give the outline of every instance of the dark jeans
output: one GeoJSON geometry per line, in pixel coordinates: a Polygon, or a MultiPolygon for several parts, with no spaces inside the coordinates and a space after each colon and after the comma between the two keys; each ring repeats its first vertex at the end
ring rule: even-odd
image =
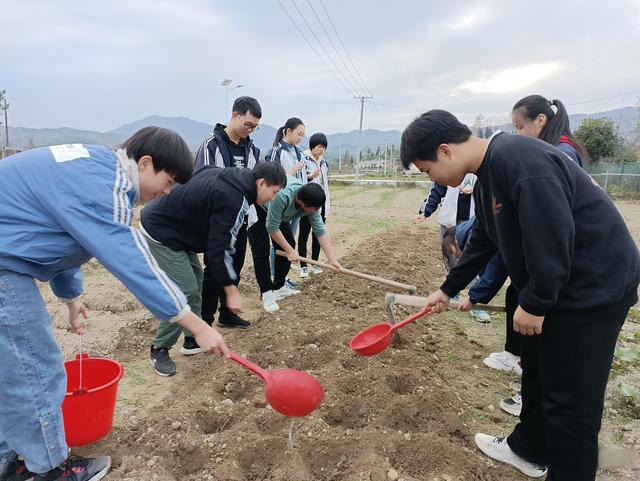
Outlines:
{"type": "Polygon", "coordinates": [[[515,453],[527,460],[550,467],[546,480],[561,481],[595,481],[598,459],[598,433],[600,429],[604,402],[604,395],[617,338],[629,308],[627,302],[616,305],[587,310],[549,313],[545,318],[542,334],[535,336],[522,336],[522,394],[523,404],[519,423],[508,438],[508,444],[515,453]]]}
{"type": "MultiPolygon", "coordinates": [[[[210,269],[205,266],[202,288],[202,319],[210,325],[213,324],[215,314],[218,309],[218,304],[220,304],[220,317],[228,317],[234,315],[226,308],[226,295],[223,286],[217,283],[210,269]]],[[[244,223],[238,233],[235,246],[236,250],[233,259],[233,266],[238,278],[235,284],[238,285],[240,278],[240,274],[245,261],[247,238],[247,227],[244,223]]]]}
{"type": "Polygon", "coordinates": [[[511,284],[507,287],[505,299],[506,311],[506,336],[505,351],[517,356],[521,356],[521,344],[523,335],[514,331],[513,324],[513,318],[518,305],[518,293],[514,286],[511,284]]]}
{"type": "Polygon", "coordinates": [[[248,237],[251,248],[256,280],[260,289],[261,294],[274,289],[271,277],[270,262],[270,245],[271,247],[270,237],[266,229],[266,220],[267,212],[257,205],[256,209],[258,216],[258,221],[248,229],[248,237]]]}
{"type": "MultiPolygon", "coordinates": [[[[275,262],[273,288],[276,290],[282,287],[284,284],[290,268],[291,262],[285,257],[275,255],[275,262]]],[[[289,244],[295,249],[296,245],[293,233],[292,232],[290,222],[288,221],[280,223],[280,230],[289,244]]],[[[284,251],[282,247],[274,241],[272,240],[274,249],[284,251]]]]}
{"type": "MultiPolygon", "coordinates": [[[[300,256],[307,257],[307,245],[310,232],[312,236],[312,254],[311,258],[318,261],[321,248],[316,235],[311,232],[311,225],[308,216],[303,216],[300,220],[299,234],[298,239],[298,252],[300,256]]],[[[322,208],[321,215],[323,223],[326,222],[324,206],[322,208]]],[[[301,267],[307,267],[306,263],[301,261],[300,264],[301,267]]]]}

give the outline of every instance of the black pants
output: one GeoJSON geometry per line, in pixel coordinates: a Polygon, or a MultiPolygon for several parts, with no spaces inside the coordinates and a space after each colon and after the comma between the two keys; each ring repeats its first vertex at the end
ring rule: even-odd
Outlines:
{"type": "MultiPolygon", "coordinates": [[[[298,252],[300,256],[307,257],[307,245],[310,232],[312,236],[312,254],[311,258],[314,260],[318,260],[319,258],[321,247],[316,235],[311,232],[311,224],[307,215],[300,218],[298,241],[298,252]]],[[[326,222],[325,209],[323,205],[321,212],[322,222],[326,222]]],[[[306,263],[301,261],[300,264],[301,267],[307,267],[306,263]]]]}
{"type": "Polygon", "coordinates": [[[513,318],[518,305],[518,293],[514,286],[511,284],[507,287],[505,299],[506,311],[506,334],[505,351],[517,356],[521,356],[521,344],[523,335],[515,331],[513,327],[513,318]]]}
{"type": "MultiPolygon", "coordinates": [[[[215,314],[220,304],[220,317],[227,317],[233,314],[226,308],[226,295],[223,286],[216,282],[212,272],[207,266],[204,270],[202,293],[202,319],[210,325],[213,324],[215,314]]],[[[235,246],[236,250],[233,259],[233,266],[238,278],[235,284],[238,285],[240,278],[240,274],[244,264],[246,252],[247,236],[247,227],[244,223],[238,233],[235,246]]]]}
{"type": "Polygon", "coordinates": [[[508,438],[508,444],[514,452],[525,459],[549,467],[547,481],[595,481],[598,459],[598,434],[601,424],[605,391],[617,338],[629,308],[627,302],[611,306],[587,310],[548,314],[544,322],[542,335],[522,337],[522,365],[523,369],[522,388],[523,405],[519,423],[508,438]]]}
{"type": "Polygon", "coordinates": [[[248,229],[248,237],[251,248],[255,274],[256,278],[261,294],[273,289],[270,267],[270,248],[271,244],[269,235],[266,228],[266,211],[260,207],[256,207],[259,220],[248,229]]]}
{"type": "MultiPolygon", "coordinates": [[[[290,268],[291,262],[285,257],[276,255],[275,259],[273,287],[276,290],[282,287],[284,284],[290,268]]],[[[287,241],[294,249],[296,245],[293,233],[292,232],[290,222],[288,221],[280,223],[280,230],[287,241]]],[[[274,249],[283,251],[285,249],[272,240],[274,249]]]]}

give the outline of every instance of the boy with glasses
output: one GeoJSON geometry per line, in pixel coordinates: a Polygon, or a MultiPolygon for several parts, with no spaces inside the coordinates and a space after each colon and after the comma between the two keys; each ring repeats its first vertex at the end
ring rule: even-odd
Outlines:
{"type": "MultiPolygon", "coordinates": [[[[262,113],[260,105],[256,99],[248,96],[241,96],[234,101],[231,118],[226,126],[218,123],[211,134],[203,143],[196,154],[195,163],[196,169],[203,166],[211,165],[223,168],[253,168],[258,161],[260,153],[250,137],[250,133],[258,129],[262,113]]],[[[214,319],[214,314],[219,310],[218,326],[232,328],[249,328],[251,323],[227,309],[225,292],[222,286],[216,282],[213,274],[209,268],[205,266],[202,288],[202,315],[204,320],[212,326],[214,319]]],[[[233,266],[238,275],[237,284],[245,259],[248,230],[248,225],[246,217],[237,235],[236,249],[233,259],[233,266]]],[[[199,353],[198,346],[188,344],[193,338],[186,338],[181,352],[186,355],[199,353]]],[[[257,218],[256,209],[252,206],[248,216],[252,224],[257,218]]],[[[260,276],[257,283],[269,291],[265,280],[260,276]]],[[[259,264],[260,260],[254,259],[254,264],[259,264]]],[[[255,272],[263,272],[258,267],[255,272]]]]}

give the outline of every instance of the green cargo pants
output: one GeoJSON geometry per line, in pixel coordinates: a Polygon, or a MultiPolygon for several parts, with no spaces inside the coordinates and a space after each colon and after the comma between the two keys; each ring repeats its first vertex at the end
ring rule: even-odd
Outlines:
{"type": "MultiPolygon", "coordinates": [[[[179,287],[186,297],[192,312],[201,317],[202,301],[201,292],[203,277],[203,270],[197,255],[191,252],[183,251],[175,251],[147,237],[147,241],[150,251],[160,267],[175,284],[179,287]]],[[[170,349],[177,341],[183,329],[178,323],[161,320],[152,344],[157,347],[170,349]]],[[[184,328],[184,336],[191,336],[190,332],[184,328]]]]}

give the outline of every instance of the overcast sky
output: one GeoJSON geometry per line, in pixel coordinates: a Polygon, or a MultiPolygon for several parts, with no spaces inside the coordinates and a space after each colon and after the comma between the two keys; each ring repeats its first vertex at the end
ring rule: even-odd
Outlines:
{"type": "Polygon", "coordinates": [[[352,94],[373,94],[376,103],[366,102],[364,128],[402,129],[416,115],[431,108],[447,108],[469,123],[479,113],[503,122],[517,99],[534,92],[564,101],[572,114],[637,105],[640,94],[640,0],[578,1],[559,0],[513,1],[431,1],[259,0],[94,0],[88,1],[0,0],[0,90],[6,89],[10,108],[10,126],[65,127],[104,131],[149,115],[182,116],[209,123],[225,120],[225,88],[219,85],[226,77],[244,86],[229,92],[230,100],[241,94],[256,96],[263,108],[263,122],[279,127],[289,116],[301,117],[310,130],[330,133],[358,128],[359,106],[352,94]],[[279,5],[279,1],[335,74],[317,56],[279,5]],[[347,51],[342,48],[323,6],[330,17],[347,51]],[[340,55],[335,51],[321,27],[325,27],[340,55]],[[332,58],[328,59],[315,34],[332,58]],[[312,28],[307,27],[296,6],[312,28]]]}

